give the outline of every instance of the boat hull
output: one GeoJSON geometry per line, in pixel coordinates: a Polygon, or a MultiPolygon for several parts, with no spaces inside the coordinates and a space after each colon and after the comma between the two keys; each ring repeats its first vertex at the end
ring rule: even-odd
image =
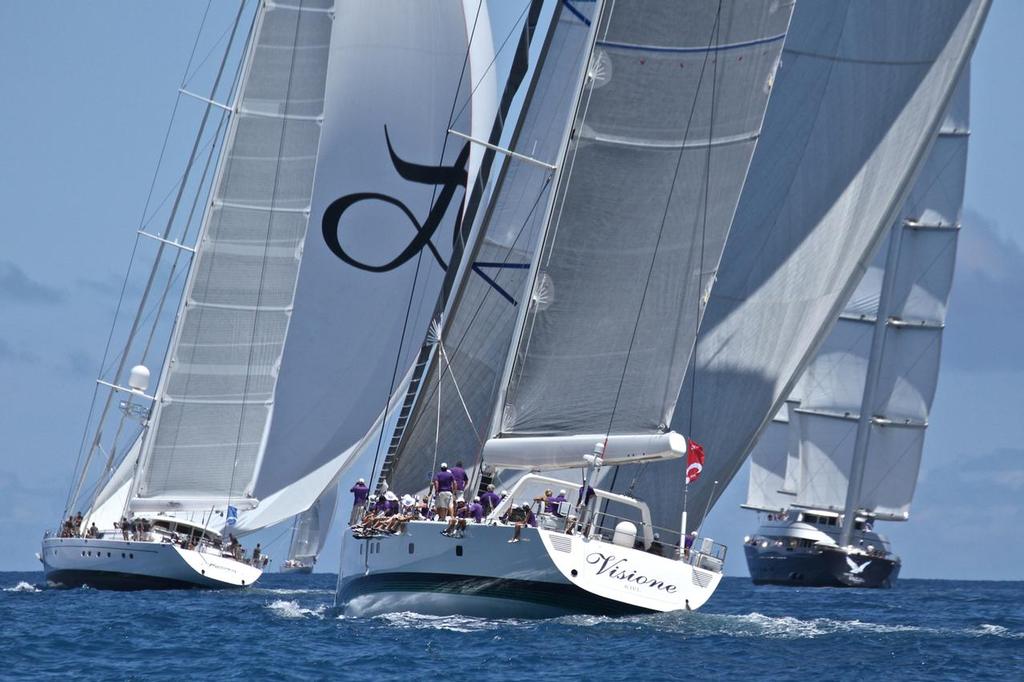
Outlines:
{"type": "Polygon", "coordinates": [[[689,564],[597,541],[525,527],[519,542],[510,543],[514,529],[504,525],[469,525],[463,538],[450,538],[439,534],[446,524],[421,521],[409,523],[402,534],[365,539],[346,533],[343,539],[341,572],[337,602],[347,615],[364,616],[406,611],[436,615],[463,615],[485,617],[552,617],[570,614],[624,615],[700,607],[716,588],[721,574],[714,574],[702,587],[689,579],[694,570],[689,564]],[[624,561],[650,574],[658,572],[680,585],[667,596],[635,579],[627,585],[624,561]],[[583,556],[615,552],[614,562],[588,562],[583,556]],[[567,549],[549,550],[552,536],[567,549]]]}
{"type": "Polygon", "coordinates": [[[311,574],[313,571],[313,566],[293,566],[291,567],[282,567],[279,572],[282,574],[311,574]]]}
{"type": "Polygon", "coordinates": [[[897,580],[900,568],[899,561],[887,558],[850,554],[838,548],[823,548],[797,552],[756,547],[748,544],[744,549],[751,578],[754,584],[813,587],[837,587],[892,588],[897,580]],[[857,568],[851,568],[851,560],[857,568]]]}
{"type": "Polygon", "coordinates": [[[183,549],[171,543],[81,538],[45,538],[40,556],[47,581],[55,586],[72,587],[88,586],[92,588],[118,590],[205,588],[215,589],[245,587],[256,582],[262,573],[258,568],[218,554],[183,549]]]}

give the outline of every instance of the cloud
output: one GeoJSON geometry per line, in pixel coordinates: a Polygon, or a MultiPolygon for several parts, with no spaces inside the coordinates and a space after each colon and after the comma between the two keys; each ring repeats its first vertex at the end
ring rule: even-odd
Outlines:
{"type": "Polygon", "coordinates": [[[37,281],[28,276],[19,266],[10,261],[0,261],[0,300],[21,303],[57,304],[63,302],[66,296],[63,291],[37,281]]]}
{"type": "Polygon", "coordinates": [[[932,469],[921,475],[908,523],[886,524],[881,530],[892,537],[894,550],[904,556],[906,577],[1002,579],[1015,575],[1014,569],[1024,558],[1024,545],[1017,540],[1017,523],[1024,515],[1024,449],[1002,449],[962,456],[952,465],[932,469]]]}
{"type": "Polygon", "coordinates": [[[948,366],[958,369],[987,371],[1024,370],[1024,360],[1021,355],[1021,346],[1024,341],[1024,318],[1019,313],[1021,303],[1024,299],[1024,250],[1014,241],[1003,236],[994,222],[969,208],[965,213],[959,240],[955,276],[944,337],[943,357],[948,366]]]}
{"type": "Polygon", "coordinates": [[[0,364],[11,362],[12,363],[30,363],[38,361],[39,357],[30,352],[21,350],[15,348],[6,340],[0,338],[0,364]]]}
{"type": "Polygon", "coordinates": [[[123,281],[123,277],[113,274],[109,274],[104,278],[78,278],[77,282],[80,287],[101,294],[106,298],[115,299],[119,295],[122,289],[123,281]]]}

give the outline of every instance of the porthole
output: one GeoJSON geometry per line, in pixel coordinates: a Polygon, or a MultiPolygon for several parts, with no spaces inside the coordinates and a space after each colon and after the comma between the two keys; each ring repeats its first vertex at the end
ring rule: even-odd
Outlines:
{"type": "Polygon", "coordinates": [[[364,546],[360,544],[359,551],[360,556],[362,556],[364,553],[364,546]]]}
{"type": "Polygon", "coordinates": [[[122,552],[121,555],[121,556],[123,559],[126,558],[126,553],[122,552]]]}
{"type": "Polygon", "coordinates": [[[571,576],[573,577],[577,577],[578,573],[579,572],[575,569],[572,569],[571,572],[571,576]]]}
{"type": "Polygon", "coordinates": [[[377,542],[376,545],[375,551],[376,553],[380,553],[380,542],[377,542]]]}
{"type": "Polygon", "coordinates": [[[111,556],[111,552],[108,551],[107,553],[107,557],[110,558],[111,556]]]}
{"type": "Polygon", "coordinates": [[[134,557],[133,553],[129,553],[129,559],[134,559],[134,557]]]}
{"type": "Polygon", "coordinates": [[[86,552],[84,551],[82,551],[81,554],[83,557],[86,556],[86,552]]]}
{"type": "Polygon", "coordinates": [[[460,556],[459,557],[463,556],[463,546],[461,545],[456,545],[456,556],[460,556]]]}
{"type": "Polygon", "coordinates": [[[409,543],[408,548],[408,553],[410,554],[414,554],[414,543],[409,543]]]}

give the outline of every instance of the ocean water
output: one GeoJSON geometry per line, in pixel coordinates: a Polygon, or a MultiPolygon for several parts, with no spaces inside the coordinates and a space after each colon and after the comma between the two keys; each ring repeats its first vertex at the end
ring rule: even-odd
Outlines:
{"type": "Polygon", "coordinates": [[[0,678],[151,679],[316,679],[391,680],[521,679],[542,673],[547,680],[635,680],[695,678],[856,680],[877,679],[1024,679],[1024,582],[981,582],[902,580],[894,590],[801,589],[753,586],[747,579],[727,578],[707,606],[699,612],[619,618],[580,616],[543,620],[494,620],[397,614],[368,618],[345,618],[332,609],[334,575],[290,576],[267,574],[255,588],[242,591],[191,591],[112,593],[88,589],[46,590],[40,573],[0,573],[0,678]]]}

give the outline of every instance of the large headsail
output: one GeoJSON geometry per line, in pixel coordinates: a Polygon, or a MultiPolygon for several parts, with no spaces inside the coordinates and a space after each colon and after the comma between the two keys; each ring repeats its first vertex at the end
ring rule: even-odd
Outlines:
{"type": "Polygon", "coordinates": [[[315,562],[327,538],[337,501],[338,491],[338,486],[334,485],[328,488],[307,510],[296,516],[287,558],[308,565],[315,562]]]}
{"type": "Polygon", "coordinates": [[[607,434],[606,461],[641,450],[686,451],[682,437],[667,433],[703,309],[759,132],[792,5],[754,1],[716,3],[663,3],[652,8],[629,2],[602,3],[587,74],[573,124],[573,133],[561,161],[556,192],[532,275],[531,297],[524,311],[484,459],[494,465],[554,468],[572,466],[607,434]]]}
{"type": "MultiPolygon", "coordinates": [[[[696,369],[689,374],[672,425],[703,443],[708,454],[702,478],[690,489],[691,510],[701,513],[739,468],[761,430],[782,403],[866,269],[875,246],[896,217],[938,127],[958,77],[975,44],[989,4],[987,0],[942,3],[894,0],[877,3],[838,2],[797,4],[762,136],[708,305],[695,356],[696,369]]],[[[661,480],[682,480],[683,468],[666,463],[651,466],[637,490],[655,503],[662,526],[678,518],[682,502],[677,491],[660,485],[661,480]]],[[[700,523],[700,513],[693,513],[692,523],[700,523]]]]}
{"type": "MultiPolygon", "coordinates": [[[[190,402],[198,382],[186,380],[183,397],[166,390],[154,425],[156,446],[146,459],[137,505],[184,507],[227,501],[241,508],[271,498],[276,509],[259,509],[264,526],[305,510],[335,477],[328,464],[360,443],[387,405],[416,349],[411,341],[425,326],[450,257],[471,157],[468,147],[447,132],[452,127],[471,135],[476,106],[489,91],[484,82],[470,102],[469,45],[479,30],[489,45],[489,22],[479,3],[472,3],[472,18],[460,2],[298,2],[261,5],[253,53],[242,79],[240,104],[214,196],[219,200],[223,185],[234,183],[240,196],[215,204],[188,290],[186,310],[194,304],[197,285],[221,293],[227,280],[240,300],[216,301],[220,318],[205,325],[221,336],[188,345],[189,353],[217,353],[210,374],[233,379],[232,392],[216,394],[198,405],[190,402]],[[225,208],[235,211],[232,238],[243,241],[254,263],[247,271],[205,254],[236,253],[237,249],[216,248],[217,218],[225,208]],[[268,121],[244,147],[238,140],[248,116],[268,121]],[[303,495],[280,493],[315,474],[323,478],[303,486],[303,495]],[[177,403],[188,413],[171,422],[168,410],[177,403]]],[[[175,339],[167,385],[173,387],[173,366],[181,362],[183,343],[175,339]]],[[[185,317],[178,334],[185,338],[190,327],[185,317]]],[[[483,116],[491,117],[495,107],[484,105],[483,116]]]]}
{"type": "MultiPolygon", "coordinates": [[[[551,170],[537,164],[511,158],[503,165],[492,198],[482,218],[479,238],[448,304],[441,332],[445,355],[436,354],[399,445],[392,469],[383,473],[396,490],[417,490],[426,486],[437,464],[436,457],[475,459],[486,436],[526,280],[551,187],[551,170]]],[[[561,4],[555,6],[524,100],[524,105],[508,148],[552,164],[557,159],[565,128],[554,122],[569,120],[573,99],[567,95],[578,83],[587,43],[591,5],[567,12],[561,4]]],[[[527,69],[529,43],[521,43],[515,68],[527,69]]]]}
{"type": "Polygon", "coordinates": [[[866,448],[866,463],[855,507],[884,518],[906,519],[916,483],[928,417],[937,382],[942,331],[952,281],[966,169],[969,79],[965,71],[931,151],[895,226],[821,349],[805,373],[801,406],[795,411],[800,444],[800,465],[796,504],[843,511],[850,487],[857,429],[874,343],[878,366],[866,448]],[[885,281],[890,292],[886,298],[882,292],[885,281]],[[880,333],[873,336],[875,325],[881,325],[880,333]],[[878,310],[885,297],[886,310],[878,310]]]}
{"type": "Polygon", "coordinates": [[[142,453],[132,508],[210,506],[211,501],[244,500],[250,496],[273,399],[282,348],[291,310],[313,182],[331,29],[331,0],[296,0],[260,6],[219,167],[158,392],[153,418],[142,453]]]}
{"type": "Polygon", "coordinates": [[[747,496],[745,506],[753,509],[780,511],[789,507],[795,500],[795,489],[787,476],[791,477],[798,464],[798,441],[795,428],[791,428],[791,420],[795,418],[790,413],[791,403],[785,403],[778,413],[762,432],[755,447],[751,453],[751,464],[747,496]]]}

